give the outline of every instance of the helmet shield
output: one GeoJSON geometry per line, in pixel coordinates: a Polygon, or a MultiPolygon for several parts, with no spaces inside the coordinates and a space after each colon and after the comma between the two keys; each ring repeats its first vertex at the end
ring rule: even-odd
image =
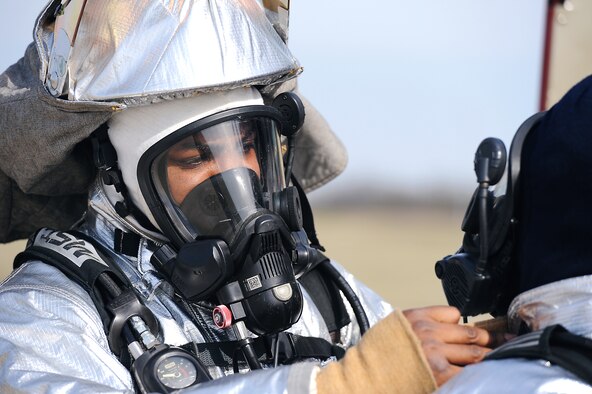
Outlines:
{"type": "Polygon", "coordinates": [[[158,153],[148,151],[149,156],[155,157],[150,164],[150,179],[160,210],[166,217],[160,219],[155,215],[157,221],[166,220],[173,228],[182,243],[193,241],[199,237],[212,237],[221,238],[231,246],[244,221],[262,209],[271,209],[272,194],[285,188],[280,140],[278,131],[279,123],[273,116],[230,110],[235,116],[217,116],[213,122],[204,122],[207,118],[184,127],[153,147],[158,153]]]}

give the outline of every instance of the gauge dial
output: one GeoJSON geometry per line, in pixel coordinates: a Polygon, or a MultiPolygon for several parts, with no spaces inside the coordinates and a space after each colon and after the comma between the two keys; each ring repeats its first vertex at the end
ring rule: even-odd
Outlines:
{"type": "Polygon", "coordinates": [[[189,387],[196,382],[197,376],[197,370],[194,364],[188,359],[182,356],[177,355],[175,356],[167,357],[160,362],[157,367],[157,376],[161,383],[169,388],[178,389],[189,387]]]}

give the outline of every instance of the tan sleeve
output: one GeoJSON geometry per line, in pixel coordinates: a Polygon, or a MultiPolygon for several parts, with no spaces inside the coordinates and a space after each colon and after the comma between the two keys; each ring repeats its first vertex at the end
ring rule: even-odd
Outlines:
{"type": "Polygon", "coordinates": [[[365,333],[358,345],[348,349],[344,358],[338,362],[331,363],[319,372],[316,379],[318,394],[355,393],[403,393],[407,394],[424,393],[432,393],[437,387],[419,343],[408,322],[399,310],[395,310],[365,333]]]}

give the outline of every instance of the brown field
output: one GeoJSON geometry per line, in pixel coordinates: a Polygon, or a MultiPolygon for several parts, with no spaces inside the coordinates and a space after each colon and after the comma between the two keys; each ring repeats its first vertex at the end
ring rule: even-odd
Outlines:
{"type": "MultiPolygon", "coordinates": [[[[460,245],[461,237],[459,226],[463,211],[452,208],[427,208],[400,206],[389,208],[366,208],[358,206],[342,206],[333,209],[317,208],[315,216],[317,231],[322,244],[326,247],[328,255],[343,265],[392,304],[403,308],[433,304],[446,304],[439,281],[432,272],[435,261],[446,254],[452,253],[460,245]]],[[[0,246],[0,251],[4,262],[0,270],[1,278],[11,271],[13,257],[24,248],[24,241],[19,241],[0,246]]]]}
{"type": "Polygon", "coordinates": [[[0,256],[2,256],[2,263],[0,266],[0,277],[3,278],[10,273],[12,269],[12,265],[14,258],[19,252],[23,250],[26,244],[26,240],[20,240],[5,244],[0,244],[0,256]]]}
{"type": "Polygon", "coordinates": [[[457,209],[406,207],[371,209],[357,207],[332,210],[322,209],[316,211],[315,220],[320,241],[326,247],[328,255],[343,265],[365,283],[394,305],[403,308],[446,303],[439,280],[434,275],[434,263],[440,258],[455,251],[461,243],[461,233],[459,228],[463,212],[457,209]]]}

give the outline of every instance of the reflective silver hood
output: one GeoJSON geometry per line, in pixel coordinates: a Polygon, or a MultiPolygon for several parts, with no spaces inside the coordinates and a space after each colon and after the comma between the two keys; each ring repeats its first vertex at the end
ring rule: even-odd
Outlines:
{"type": "MultiPolygon", "coordinates": [[[[61,3],[59,0],[50,0],[35,23],[35,42],[28,47],[23,58],[0,74],[0,130],[10,130],[0,134],[0,192],[11,198],[0,199],[0,242],[24,238],[40,227],[68,228],[79,219],[86,207],[86,192],[94,177],[92,154],[84,142],[88,136],[115,113],[130,106],[197,94],[198,88],[174,92],[166,91],[155,94],[102,101],[82,98],[70,100],[52,96],[46,87],[45,78],[49,72],[50,49],[53,45],[54,15],[61,3]]],[[[307,192],[315,189],[330,181],[343,171],[347,162],[347,155],[344,147],[325,120],[309,102],[304,100],[307,113],[302,131],[296,136],[296,152],[293,172],[307,192]]],[[[262,33],[269,44],[288,37],[288,0],[239,0],[248,5],[250,12],[244,12],[245,18],[253,13],[260,24],[246,27],[242,32],[262,33]],[[265,5],[265,13],[256,9],[265,5]],[[266,23],[265,14],[272,22],[266,23]]],[[[300,72],[294,59],[294,67],[286,74],[267,75],[268,79],[279,78],[272,85],[263,86],[264,80],[235,81],[236,85],[262,83],[258,87],[269,101],[278,93],[296,89],[296,79],[283,80],[300,72]]],[[[162,4],[163,9],[184,10],[199,0],[190,1],[172,0],[165,2],[154,0],[150,3],[162,4]]],[[[253,54],[260,45],[253,46],[254,37],[247,37],[249,44],[233,50],[253,54]]],[[[261,70],[261,65],[269,63],[266,57],[252,57],[253,71],[261,70]]],[[[109,3],[136,4],[128,0],[104,0],[86,3],[101,3],[103,8],[109,3]]],[[[204,4],[240,4],[238,0],[200,1],[204,4]]],[[[150,36],[141,37],[144,41],[161,38],[150,32],[150,36]]],[[[236,9],[226,9],[234,16],[240,15],[236,9]]],[[[145,4],[148,0],[138,0],[137,4],[145,4]]],[[[77,81],[68,84],[74,90],[77,81]]],[[[225,69],[239,67],[235,63],[225,69]]],[[[280,45],[287,57],[288,50],[280,45]]],[[[96,78],[103,78],[104,74],[98,73],[96,78]]],[[[227,37],[220,32],[217,38],[227,37]]],[[[71,0],[71,4],[85,0],[71,0]]],[[[100,85],[101,90],[110,87],[100,85]]]]}
{"type": "Polygon", "coordinates": [[[278,4],[275,10],[267,9],[268,16],[276,21],[277,33],[258,0],[140,0],[64,1],[55,0],[50,2],[38,19],[35,36],[42,63],[41,78],[54,96],[60,96],[65,92],[70,101],[112,101],[130,105],[139,105],[161,100],[193,95],[200,92],[256,85],[267,85],[289,79],[300,73],[301,68],[278,33],[287,35],[287,18],[280,23],[283,8],[278,4]],[[63,78],[63,89],[58,81],[63,78]]]}

